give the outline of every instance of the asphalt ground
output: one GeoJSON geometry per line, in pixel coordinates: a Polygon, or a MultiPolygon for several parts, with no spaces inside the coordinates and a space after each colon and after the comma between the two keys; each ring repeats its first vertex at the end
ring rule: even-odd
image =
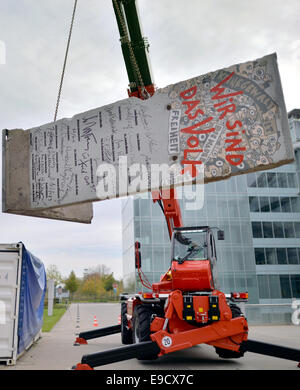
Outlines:
{"type": "MultiPolygon", "coordinates": [[[[105,337],[89,340],[87,345],[73,346],[77,333],[95,329],[94,324],[95,315],[99,328],[118,324],[118,317],[120,313],[120,303],[76,303],[71,305],[61,319],[49,333],[43,333],[41,338],[24,354],[20,357],[15,366],[0,365],[0,370],[71,370],[72,366],[81,362],[82,355],[103,351],[122,346],[119,334],[110,335],[105,337]]],[[[299,370],[297,362],[246,352],[243,358],[235,359],[223,359],[219,358],[213,347],[203,344],[167,355],[153,361],[142,361],[135,359],[110,364],[94,368],[97,370],[219,370],[299,370]]],[[[300,326],[291,325],[281,326],[272,325],[262,326],[249,326],[249,339],[300,349],[300,326]]]]}

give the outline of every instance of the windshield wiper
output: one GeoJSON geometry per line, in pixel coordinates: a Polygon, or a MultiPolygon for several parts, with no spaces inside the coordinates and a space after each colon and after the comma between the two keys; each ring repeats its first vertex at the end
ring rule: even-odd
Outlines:
{"type": "Polygon", "coordinates": [[[199,250],[201,248],[197,247],[193,247],[191,251],[185,256],[183,258],[178,260],[178,263],[181,264],[186,260],[187,260],[189,256],[191,256],[194,252],[199,250]]]}

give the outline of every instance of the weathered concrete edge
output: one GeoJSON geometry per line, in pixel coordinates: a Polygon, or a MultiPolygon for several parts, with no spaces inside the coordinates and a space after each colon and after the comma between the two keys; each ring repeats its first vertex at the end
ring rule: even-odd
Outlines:
{"type": "Polygon", "coordinates": [[[83,223],[91,223],[93,216],[93,204],[89,202],[73,205],[66,205],[45,210],[40,210],[32,209],[30,205],[30,187],[29,152],[30,136],[29,132],[19,129],[14,130],[14,137],[9,137],[9,134],[5,128],[2,132],[2,212],[6,213],[29,216],[83,223]]]}

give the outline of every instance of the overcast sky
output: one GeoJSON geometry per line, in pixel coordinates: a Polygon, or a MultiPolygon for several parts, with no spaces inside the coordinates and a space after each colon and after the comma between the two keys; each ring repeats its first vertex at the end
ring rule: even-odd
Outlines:
{"type": "MultiPolygon", "coordinates": [[[[299,95],[300,77],[300,0],[138,0],[142,29],[150,44],[150,58],[155,85],[160,88],[173,83],[238,63],[255,59],[276,51],[287,111],[300,107],[299,95]]],[[[74,0],[0,0],[0,129],[29,128],[47,123],[53,120],[58,87],[74,0]]],[[[120,46],[118,31],[111,0],[78,0],[78,3],[58,118],[66,117],[122,99],[127,97],[127,77],[120,46]]],[[[91,225],[87,225],[4,214],[0,213],[0,243],[24,242],[28,249],[43,260],[46,266],[56,264],[63,275],[67,276],[72,269],[80,277],[84,269],[102,264],[108,266],[116,278],[122,278],[122,267],[121,200],[110,200],[94,204],[94,218],[91,225]]]]}

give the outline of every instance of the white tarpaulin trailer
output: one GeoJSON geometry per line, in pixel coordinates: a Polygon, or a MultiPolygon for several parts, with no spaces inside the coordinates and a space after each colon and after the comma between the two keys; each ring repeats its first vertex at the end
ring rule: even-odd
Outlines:
{"type": "Polygon", "coordinates": [[[175,185],[209,182],[228,178],[232,176],[260,170],[270,169],[294,161],[294,156],[277,62],[276,53],[256,60],[235,65],[159,89],[150,99],[142,100],[133,97],[79,114],[69,119],[63,119],[27,130],[5,130],[3,134],[3,211],[7,212],[86,222],[91,221],[92,213],[87,202],[132,195],[175,185]]]}
{"type": "Polygon", "coordinates": [[[18,243],[16,244],[0,244],[0,361],[4,361],[8,364],[15,364],[18,357],[27,350],[40,335],[43,321],[43,313],[44,297],[46,289],[46,276],[44,267],[42,262],[25,249],[24,243],[18,243]]]}

